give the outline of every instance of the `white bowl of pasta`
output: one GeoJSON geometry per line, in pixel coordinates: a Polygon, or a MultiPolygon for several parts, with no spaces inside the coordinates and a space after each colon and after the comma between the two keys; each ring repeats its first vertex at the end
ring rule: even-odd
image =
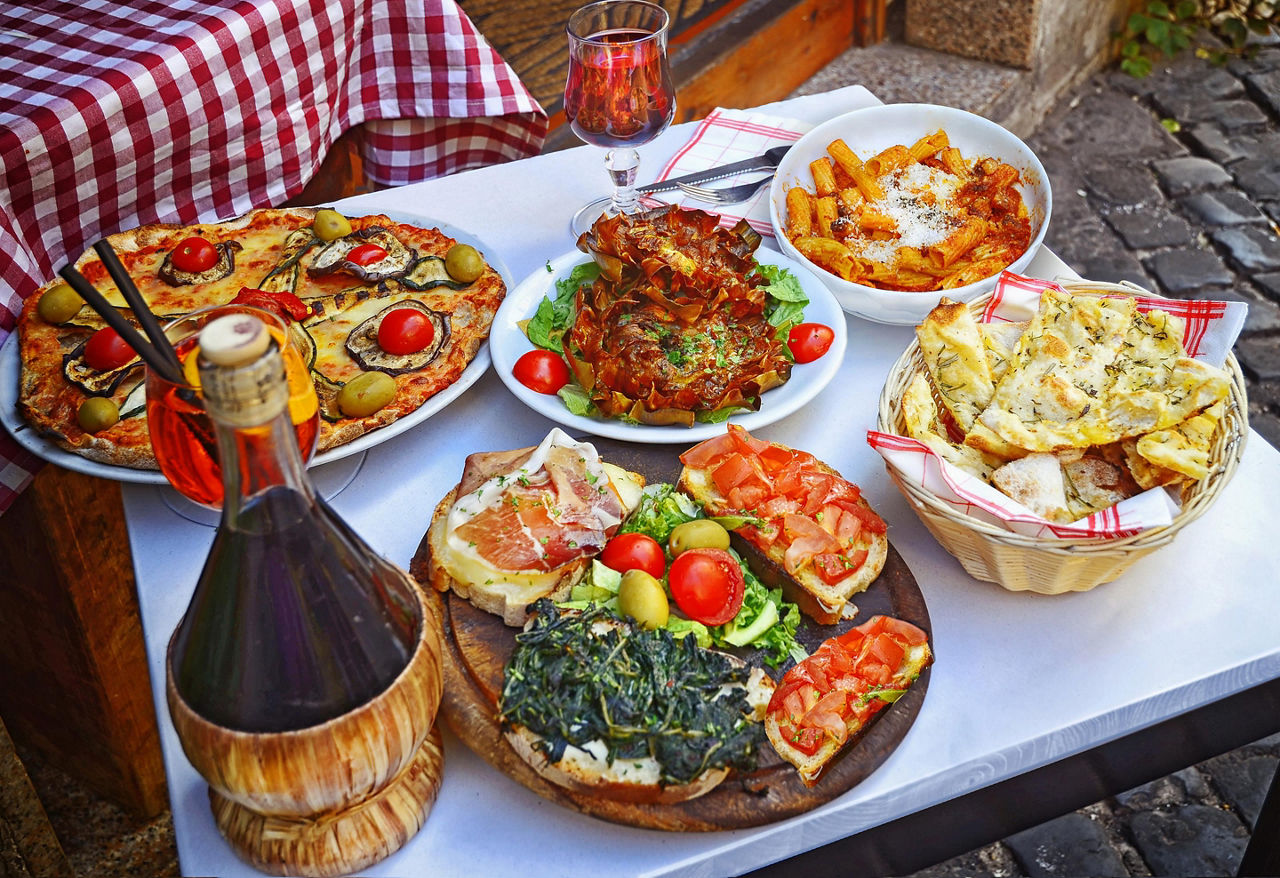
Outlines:
{"type": "Polygon", "coordinates": [[[1023,271],[1040,247],[1049,223],[1053,199],[1047,174],[1034,153],[1017,137],[987,119],[959,109],[927,104],[894,104],[861,109],[823,123],[796,142],[779,165],[770,189],[771,221],[781,250],[811,267],[830,288],[845,311],[872,321],[894,324],[918,324],[943,296],[966,303],[991,290],[1002,270],[1023,271]]]}

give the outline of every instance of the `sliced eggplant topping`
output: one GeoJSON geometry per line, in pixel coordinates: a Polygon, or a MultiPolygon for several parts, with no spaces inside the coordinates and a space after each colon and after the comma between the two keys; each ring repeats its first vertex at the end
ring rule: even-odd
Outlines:
{"type": "Polygon", "coordinates": [[[332,423],[340,421],[345,417],[338,405],[338,396],[344,386],[342,383],[333,381],[317,371],[312,370],[311,376],[316,387],[320,415],[325,420],[332,423]]]}
{"type": "Polygon", "coordinates": [[[398,281],[403,285],[414,290],[421,291],[440,286],[444,286],[454,290],[461,290],[470,284],[455,280],[447,272],[444,258],[437,256],[423,256],[415,262],[408,273],[398,281]]]}
{"type": "Polygon", "coordinates": [[[140,375],[136,386],[129,391],[119,408],[119,415],[121,420],[145,414],[146,408],[145,375],[140,375]]]}
{"type": "Polygon", "coordinates": [[[289,321],[288,328],[290,341],[301,354],[302,358],[308,369],[314,369],[317,354],[317,346],[312,336],[302,324],[295,321],[289,321]]]}
{"type": "Polygon", "coordinates": [[[283,259],[257,284],[256,288],[268,292],[281,292],[294,293],[300,273],[300,263],[302,256],[315,246],[322,243],[309,229],[298,229],[288,235],[283,246],[283,259]]]}
{"type": "Polygon", "coordinates": [[[447,342],[450,334],[449,315],[431,309],[417,300],[404,300],[390,305],[357,326],[348,336],[345,350],[367,371],[381,371],[393,376],[419,370],[427,366],[440,352],[447,342]],[[434,333],[431,342],[422,350],[416,353],[400,355],[388,353],[378,343],[379,329],[384,318],[390,311],[401,308],[412,308],[424,314],[431,323],[434,333]]]}
{"type": "Polygon", "coordinates": [[[318,253],[307,270],[311,275],[325,275],[341,271],[355,276],[366,281],[374,281],[403,276],[417,260],[416,251],[402,243],[384,227],[372,226],[331,242],[318,253]],[[367,244],[374,244],[383,249],[387,254],[375,262],[360,264],[348,258],[353,249],[367,244]]]}
{"type": "Polygon", "coordinates": [[[304,326],[312,326],[334,318],[349,309],[370,299],[390,295],[390,290],[382,284],[374,291],[365,286],[352,287],[331,295],[321,295],[310,297],[305,297],[301,300],[311,308],[312,315],[304,321],[304,326]]]}
{"type": "Polygon", "coordinates": [[[63,358],[63,371],[67,380],[79,387],[91,396],[108,396],[114,393],[126,377],[135,372],[140,374],[144,367],[140,357],[116,369],[105,372],[93,368],[84,361],[84,350],[91,335],[87,337],[63,358]]]}
{"type": "Polygon", "coordinates": [[[210,268],[205,271],[196,273],[182,271],[172,265],[172,254],[167,254],[159,271],[159,277],[172,286],[181,286],[213,282],[229,276],[234,270],[234,253],[242,249],[242,245],[235,241],[228,241],[214,245],[219,255],[218,261],[210,268]]]}

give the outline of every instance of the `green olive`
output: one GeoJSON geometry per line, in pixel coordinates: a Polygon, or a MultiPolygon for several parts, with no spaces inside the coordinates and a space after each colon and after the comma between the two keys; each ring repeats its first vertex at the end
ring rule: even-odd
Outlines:
{"type": "Polygon", "coordinates": [[[669,605],[667,596],[661,583],[649,573],[638,569],[632,569],[623,574],[618,593],[619,609],[622,615],[629,616],[645,629],[654,630],[665,626],[669,615],[669,605]]]}
{"type": "Polygon", "coordinates": [[[668,545],[671,555],[675,556],[693,548],[706,548],[729,549],[730,537],[728,531],[718,523],[709,519],[697,519],[677,525],[669,534],[668,545]]]}
{"type": "Polygon", "coordinates": [[[343,414],[353,417],[362,417],[374,414],[391,402],[395,395],[397,386],[393,377],[381,372],[374,371],[361,374],[344,385],[337,395],[337,403],[343,414]]]}
{"type": "Polygon", "coordinates": [[[348,219],[337,211],[328,208],[324,208],[317,211],[313,221],[313,232],[322,240],[328,242],[351,234],[352,228],[348,219]]]}
{"type": "Polygon", "coordinates": [[[77,419],[81,429],[88,433],[97,433],[108,429],[116,424],[120,419],[119,407],[112,399],[104,397],[90,397],[80,404],[77,414],[77,419]]]}
{"type": "Polygon", "coordinates": [[[445,259],[445,267],[448,274],[457,281],[468,283],[474,282],[485,270],[485,262],[477,250],[472,246],[465,244],[456,244],[447,251],[445,259]]]}
{"type": "Polygon", "coordinates": [[[53,324],[61,324],[67,322],[75,316],[84,304],[84,300],[67,283],[60,283],[43,293],[37,305],[37,311],[39,315],[45,322],[53,324]]]}

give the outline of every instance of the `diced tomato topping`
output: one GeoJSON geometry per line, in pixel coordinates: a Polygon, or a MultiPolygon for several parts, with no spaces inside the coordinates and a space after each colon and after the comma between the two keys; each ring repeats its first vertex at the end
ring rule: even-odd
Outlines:
{"type": "Polygon", "coordinates": [[[797,500],[803,497],[805,492],[805,487],[802,480],[803,469],[799,461],[791,460],[774,475],[774,489],[781,495],[793,500],[797,500]]]}
{"type": "Polygon", "coordinates": [[[730,423],[727,432],[732,439],[736,447],[745,453],[760,455],[771,448],[771,443],[755,438],[739,425],[730,423]]]}
{"type": "Polygon", "coordinates": [[[712,480],[722,494],[727,494],[731,489],[751,480],[762,481],[761,477],[757,474],[749,458],[740,454],[732,454],[727,456],[711,469],[712,480]]]}
{"type": "Polygon", "coordinates": [[[779,730],[783,738],[792,747],[803,754],[811,756],[815,754],[824,740],[824,734],[817,728],[799,728],[794,725],[780,725],[779,730]]]}
{"type": "Polygon", "coordinates": [[[905,654],[905,649],[890,635],[882,633],[876,636],[872,641],[868,654],[888,667],[896,669],[901,663],[905,654]]]}
{"type": "Polygon", "coordinates": [[[847,510],[858,517],[862,522],[863,526],[872,533],[879,534],[884,534],[887,530],[887,526],[883,520],[879,515],[869,508],[860,504],[854,504],[852,508],[845,506],[847,510]]]}
{"type": "Polygon", "coordinates": [[[855,572],[855,568],[848,566],[842,554],[829,552],[815,555],[812,560],[819,577],[827,584],[834,584],[851,575],[855,572]]]}
{"type": "Polygon", "coordinates": [[[906,685],[906,681],[896,678],[909,646],[927,639],[923,631],[910,623],[884,616],[876,616],[841,636],[826,640],[811,656],[790,669],[779,684],[769,704],[768,711],[777,721],[785,739],[802,752],[812,755],[829,736],[840,743],[888,704],[884,700],[866,695],[873,689],[906,685]]]}
{"type": "Polygon", "coordinates": [[[746,514],[758,520],[739,529],[740,534],[766,551],[781,538],[785,542],[784,568],[794,575],[811,563],[817,564],[816,573],[830,584],[847,577],[865,563],[867,550],[855,547],[864,530],[875,535],[886,533],[885,521],[860,502],[860,488],[822,469],[813,455],[754,438],[740,426],[732,423],[725,433],[694,446],[680,456],[684,465],[706,470],[724,500],[713,512],[720,514],[746,514]],[[836,556],[814,561],[820,555],[836,556]]]}
{"type": "Polygon", "coordinates": [[[686,451],[680,455],[680,460],[684,465],[704,470],[709,464],[730,452],[736,447],[731,433],[725,433],[704,441],[686,451]]]}
{"type": "Polygon", "coordinates": [[[826,531],[814,520],[802,515],[788,514],[783,519],[784,532],[790,540],[783,559],[784,569],[794,575],[818,554],[840,551],[840,547],[834,536],[826,531]]]}

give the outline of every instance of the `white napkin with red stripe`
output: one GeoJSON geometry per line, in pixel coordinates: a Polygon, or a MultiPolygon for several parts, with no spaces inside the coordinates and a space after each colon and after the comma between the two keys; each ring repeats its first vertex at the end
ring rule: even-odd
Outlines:
{"type": "MultiPolygon", "coordinates": [[[[717,108],[699,123],[690,141],[676,153],[664,167],[657,179],[662,181],[760,155],[772,147],[792,143],[813,127],[808,123],[793,119],[732,109],[717,108]]],[[[716,205],[687,196],[678,190],[642,196],[642,201],[649,207],[663,203],[678,204],[686,208],[696,208],[721,215],[721,227],[731,227],[745,217],[753,228],[762,235],[773,236],[769,210],[769,187],[767,185],[748,200],[737,204],[716,205]]],[[[731,177],[721,178],[701,185],[719,188],[761,179],[768,170],[753,170],[731,177]]]]}
{"type": "MultiPolygon", "coordinates": [[[[957,511],[1023,535],[1050,538],[1119,538],[1171,523],[1180,507],[1167,490],[1158,487],[1127,499],[1106,510],[1070,524],[1050,523],[978,478],[948,464],[915,439],[869,430],[867,436],[868,442],[905,481],[921,486],[957,511]]],[[[1183,344],[1190,356],[1221,368],[1243,326],[1248,306],[1237,302],[1172,300],[1149,295],[1135,297],[1140,310],[1161,309],[1186,321],[1183,344]]],[[[1020,276],[1006,271],[1000,278],[990,301],[979,318],[980,322],[1020,322],[1028,320],[1037,312],[1041,293],[1048,288],[1061,289],[1057,283],[1020,276]]]]}

